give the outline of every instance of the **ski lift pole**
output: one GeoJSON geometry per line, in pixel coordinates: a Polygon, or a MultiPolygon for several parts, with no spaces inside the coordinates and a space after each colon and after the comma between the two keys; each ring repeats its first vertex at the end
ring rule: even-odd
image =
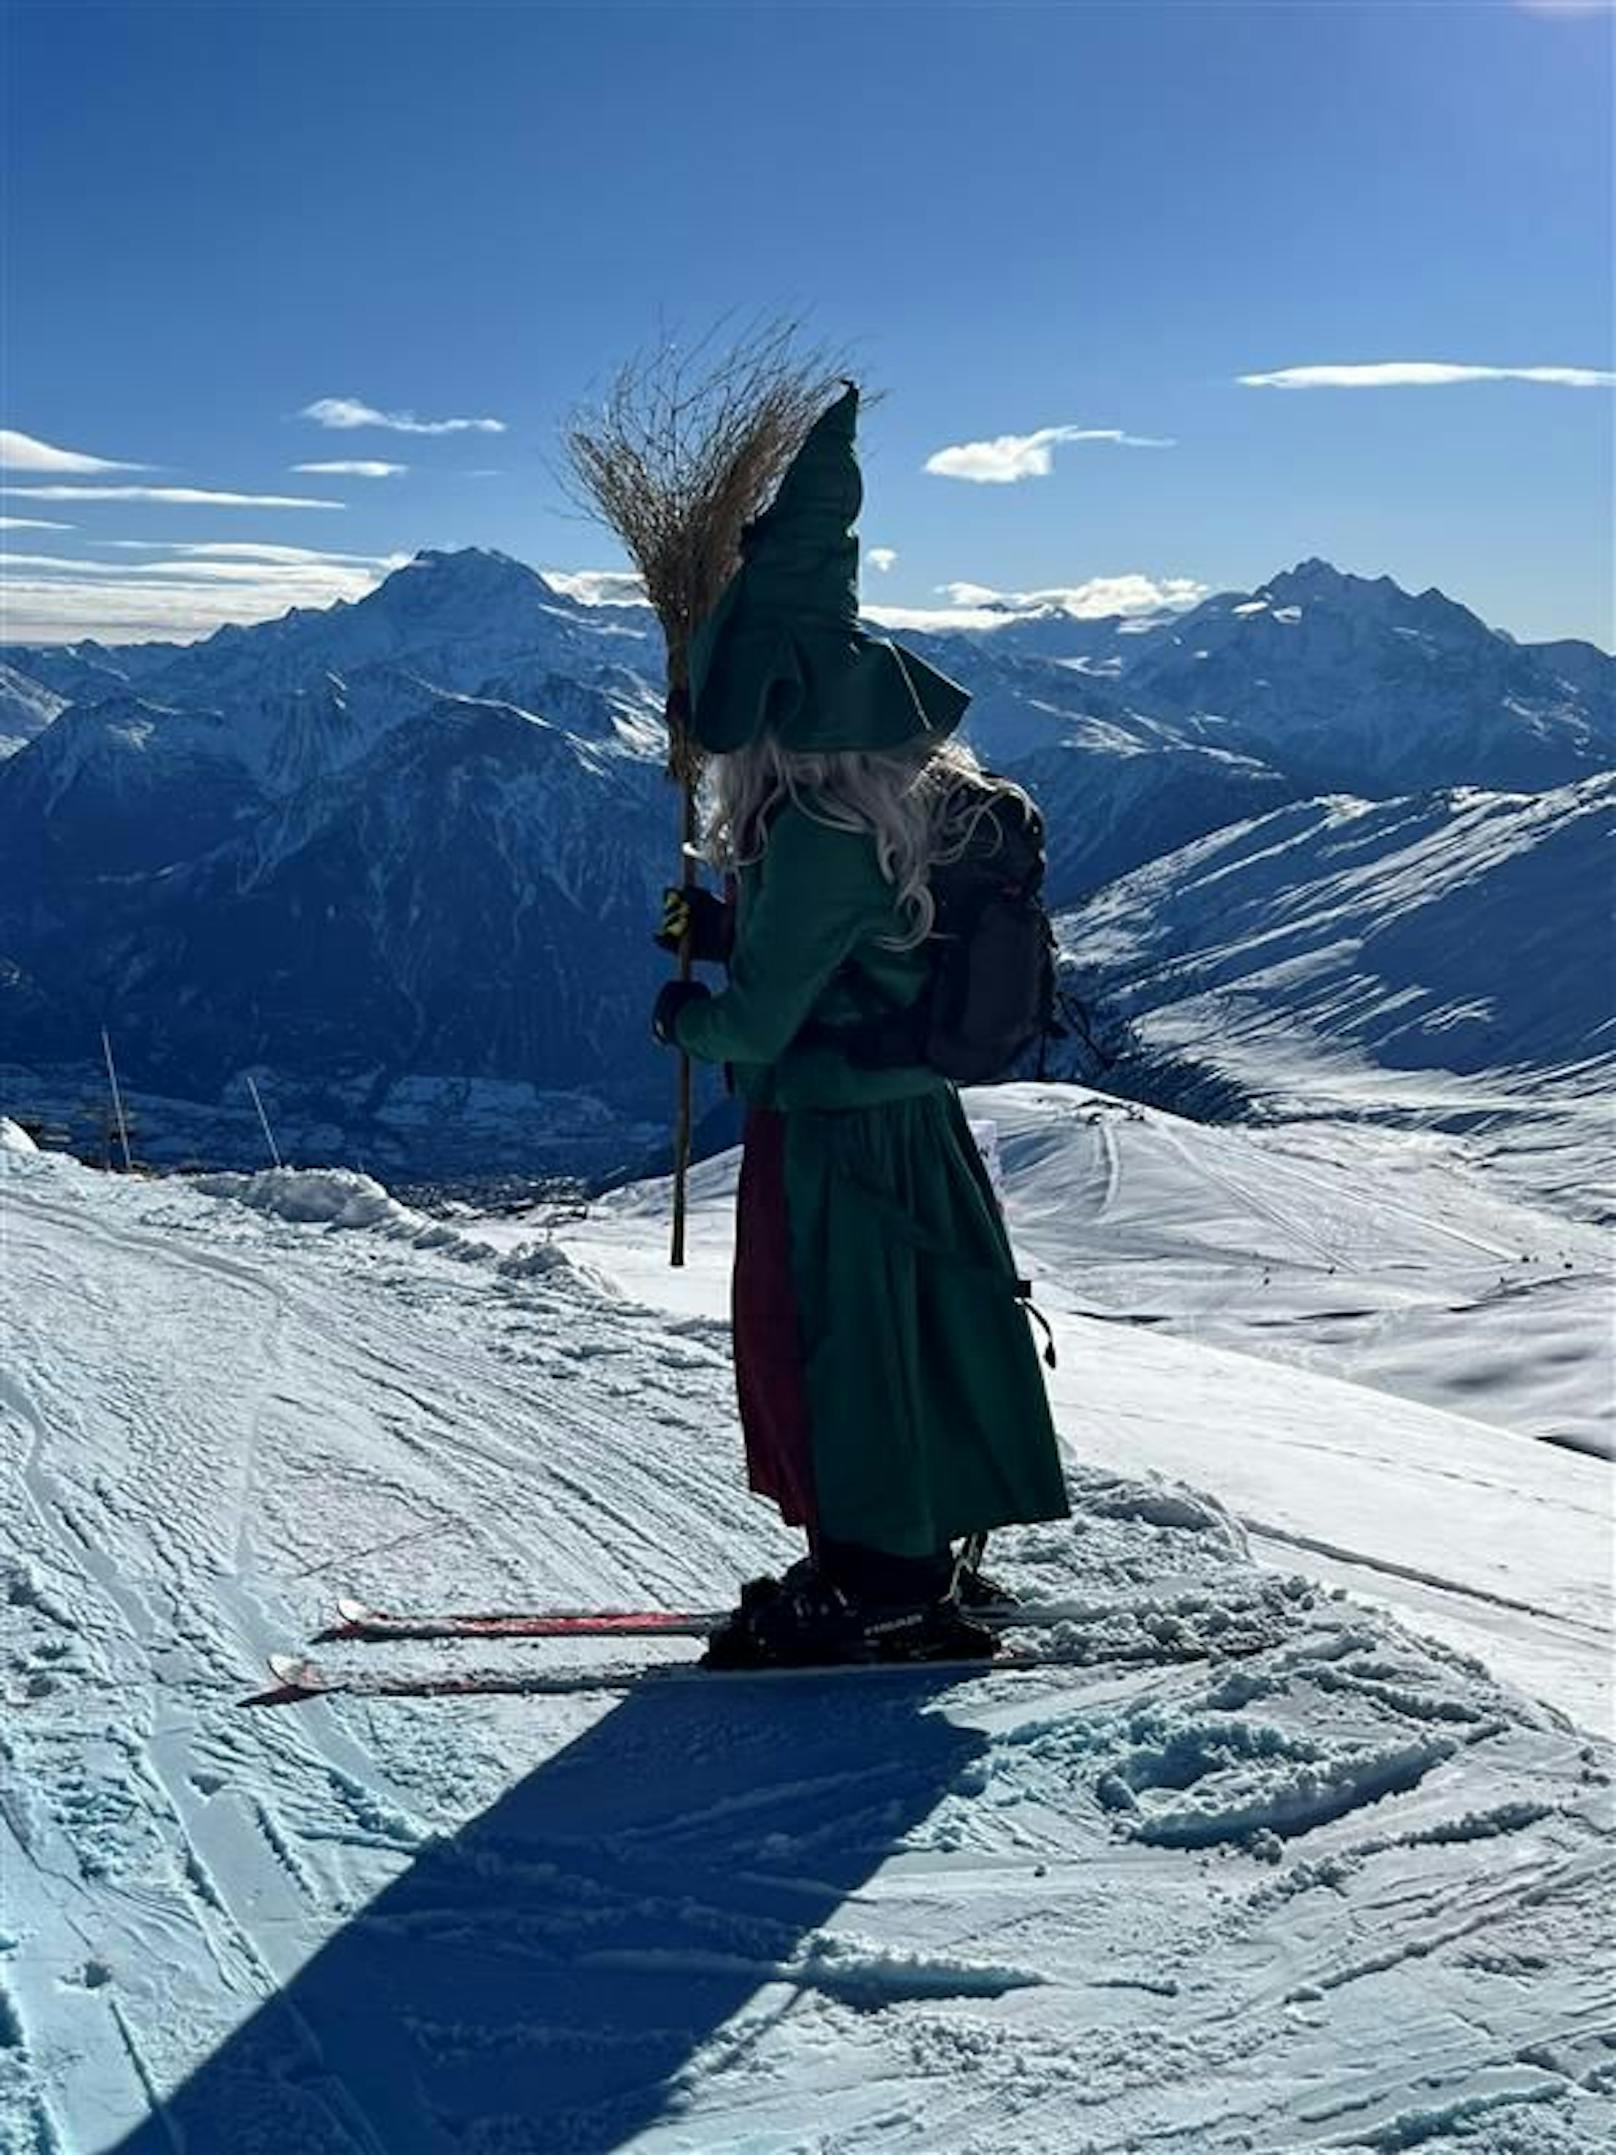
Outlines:
{"type": "Polygon", "coordinates": [[[126,1172],[132,1172],[132,1158],[127,1126],[108,1031],[104,1026],[102,1032],[103,1047],[117,1126],[124,1158],[126,1172]]]}
{"type": "Polygon", "coordinates": [[[249,1072],[246,1078],[274,1165],[279,1170],[283,1165],[255,1079],[249,1072]]]}

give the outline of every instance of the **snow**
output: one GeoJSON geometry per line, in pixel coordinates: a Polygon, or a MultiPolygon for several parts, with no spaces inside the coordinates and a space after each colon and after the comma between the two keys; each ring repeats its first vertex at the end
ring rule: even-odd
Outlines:
{"type": "Polygon", "coordinates": [[[0,1151],[19,1153],[34,1153],[38,1149],[25,1129],[9,1118],[0,1115],[0,1151]]]}
{"type": "Polygon", "coordinates": [[[1352,1116],[1475,1136],[1499,1170],[1559,1212],[1599,1220],[1611,1204],[1609,1091],[1615,1069],[1607,988],[1613,958],[1608,859],[1616,807],[1616,773],[1532,795],[1465,787],[1372,803],[1333,794],[1228,826],[1120,879],[1057,925],[1088,993],[1129,1018],[1149,1055],[1180,1059],[1238,1086],[1259,1113],[1292,1119],[1352,1116]]]}
{"type": "MultiPolygon", "coordinates": [[[[1529,1367],[1494,1419],[1403,1393],[1398,1367],[1356,1365],[1318,1308],[1326,1244],[1343,1298],[1374,1280],[1363,1223],[1386,1206],[1385,1312],[1456,1370],[1469,1335],[1434,1318],[1505,1207],[1447,1147],[1363,1129],[1203,1132],[1066,1087],[973,1094],[972,1118],[995,1123],[1011,1221],[1062,1350],[1053,1386],[1075,1517],[995,1539],[993,1562],[1025,1591],[1089,1611],[1056,1634],[1069,1664],[1010,1676],[845,1681],[426,1703],[341,1700],[270,1715],[239,1710],[267,1651],[303,1640],[344,1590],[411,1604],[710,1603],[794,1547],[742,1485],[724,1319],[733,1155],[696,1171],[687,1268],[665,1267],[666,1189],[643,1184],[569,1218],[429,1223],[368,1178],[326,1170],[185,1182],[104,1176],[52,1156],[0,1148],[0,1668],[0,2149],[487,2155],[624,2148],[638,2155],[1102,2155],[1423,2148],[1437,2155],[1592,2155],[1616,2124],[1607,1916],[1615,1864],[1600,1628],[1609,1550],[1606,1465],[1513,1425],[1538,1387],[1529,1367]],[[1397,1145],[1414,1145],[1393,1211],[1397,1145]]],[[[436,1667],[451,1653],[553,1667],[554,1646],[348,1648],[436,1667]]]]}

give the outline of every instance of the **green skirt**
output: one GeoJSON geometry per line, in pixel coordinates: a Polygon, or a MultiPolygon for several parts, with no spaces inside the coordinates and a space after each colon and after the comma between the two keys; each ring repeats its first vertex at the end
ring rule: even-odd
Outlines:
{"type": "Polygon", "coordinates": [[[735,1296],[737,1374],[753,1485],[776,1497],[786,1517],[832,1539],[911,1556],[930,1554],[949,1540],[1012,1523],[1065,1517],[1069,1509],[1042,1374],[999,1208],[955,1091],[944,1089],[863,1109],[751,1111],[740,1193],[735,1296]]]}

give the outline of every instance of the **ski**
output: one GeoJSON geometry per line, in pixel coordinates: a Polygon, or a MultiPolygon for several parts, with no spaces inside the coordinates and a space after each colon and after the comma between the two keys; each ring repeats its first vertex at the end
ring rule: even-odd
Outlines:
{"type": "MultiPolygon", "coordinates": [[[[268,1658],[274,1685],[239,1702],[250,1707],[289,1705],[322,1698],[457,1697],[494,1695],[541,1696],[699,1684],[793,1681],[941,1673],[951,1678],[978,1678],[1043,1669],[1223,1661],[1248,1658],[1282,1643],[1290,1626],[1269,1627],[1199,1636],[1183,1630],[1103,1652],[1090,1639],[1072,1638],[1043,1645],[1017,1637],[993,1656],[857,1662],[712,1670],[691,1659],[655,1663],[619,1661],[559,1668],[527,1662],[453,1670],[397,1671],[376,1667],[334,1668],[309,1655],[275,1653],[268,1658]]],[[[1070,1619],[1074,1604],[1042,1604],[999,1618],[995,1628],[1009,1634],[1025,1624],[1050,1628],[1070,1619]]],[[[1117,1613],[1114,1606],[1086,1612],[1091,1620],[1117,1613]]],[[[708,1632],[713,1619],[702,1618],[708,1632]]]]}
{"type": "Polygon", "coordinates": [[[339,1697],[369,1699],[492,1696],[550,1696],[603,1691],[655,1690],[686,1685],[769,1684],[784,1681],[940,1675],[953,1679],[1086,1665],[1069,1654],[1015,1649],[992,1657],[878,1661],[734,1669],[709,1669],[694,1661],[654,1664],[616,1663],[561,1669],[520,1666],[423,1673],[333,1669],[308,1657],[276,1653],[267,1658],[274,1686],[240,1700],[242,1707],[267,1708],[339,1697]]]}
{"type": "MultiPolygon", "coordinates": [[[[315,1643],[371,1643],[415,1640],[634,1637],[709,1637],[729,1621],[731,1611],[585,1610],[525,1610],[403,1613],[376,1608],[346,1597],[337,1603],[338,1620],[315,1634],[315,1643]]],[[[974,1620],[993,1630],[1040,1628],[1069,1623],[1092,1623],[1118,1614],[1118,1603],[1049,1602],[1023,1604],[1005,1611],[970,1611],[974,1620]]]]}
{"type": "Polygon", "coordinates": [[[720,1612],[613,1609],[576,1609],[457,1611],[402,1613],[373,1607],[345,1597],[337,1602],[337,1620],[315,1634],[316,1643],[410,1640],[601,1637],[707,1637],[727,1620],[720,1612]]]}

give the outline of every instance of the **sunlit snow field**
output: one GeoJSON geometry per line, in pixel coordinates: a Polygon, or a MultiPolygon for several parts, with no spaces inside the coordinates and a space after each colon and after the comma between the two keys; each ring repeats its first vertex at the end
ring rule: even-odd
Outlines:
{"type": "MultiPolygon", "coordinates": [[[[665,1187],[620,1191],[575,1220],[431,1223],[351,1175],[127,1181],[21,1151],[0,1151],[0,1652],[0,2148],[10,2155],[287,2150],[398,2155],[633,2149],[644,2155],[1006,2155],[1328,2149],[1592,2155],[1616,2130],[1609,1712],[1608,1254],[1600,1236],[1451,1137],[1330,1122],[1212,1131],[1071,1087],[977,1094],[971,1112],[995,1123],[1013,1233],[1061,1350],[1051,1386],[1071,1474],[1074,1520],[997,1539],[993,1561],[1023,1589],[1095,1612],[1062,1634],[1068,1666],[960,1679],[914,1674],[462,1702],[344,1701],[248,1714],[266,1651],[302,1642],[345,1590],[400,1604],[714,1603],[794,1546],[743,1488],[724,1321],[734,1157],[698,1169],[687,1270],[667,1270],[665,1187]]],[[[331,1649],[332,1659],[545,1666],[568,1649],[536,1645],[331,1649]]]]}

